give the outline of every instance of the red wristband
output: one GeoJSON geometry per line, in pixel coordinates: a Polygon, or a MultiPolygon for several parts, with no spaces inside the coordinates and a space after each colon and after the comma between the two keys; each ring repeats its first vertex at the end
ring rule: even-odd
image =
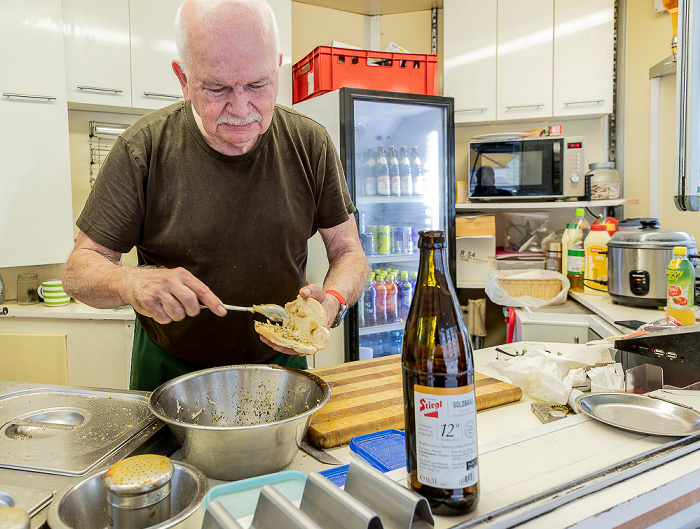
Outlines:
{"type": "Polygon", "coordinates": [[[331,295],[338,299],[341,305],[347,305],[347,303],[345,299],[341,294],[334,290],[327,290],[323,293],[331,295]]]}

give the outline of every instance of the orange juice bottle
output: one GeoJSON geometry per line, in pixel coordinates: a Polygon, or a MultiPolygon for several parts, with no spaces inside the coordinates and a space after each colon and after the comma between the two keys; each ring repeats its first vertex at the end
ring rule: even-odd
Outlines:
{"type": "Polygon", "coordinates": [[[687,258],[687,248],[683,246],[676,246],[674,249],[674,257],[670,262],[667,268],[667,299],[666,316],[672,316],[684,325],[695,325],[694,300],[695,276],[694,268],[687,258]]]}

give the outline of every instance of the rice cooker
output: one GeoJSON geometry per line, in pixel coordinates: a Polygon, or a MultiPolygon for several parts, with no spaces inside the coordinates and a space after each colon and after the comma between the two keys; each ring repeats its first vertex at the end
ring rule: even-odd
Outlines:
{"type": "Polygon", "coordinates": [[[660,230],[657,219],[641,219],[641,228],[629,230],[617,231],[608,242],[608,292],[615,303],[647,307],[661,307],[666,305],[666,269],[673,256],[673,246],[686,246],[690,255],[698,252],[695,239],[686,232],[660,230]]]}

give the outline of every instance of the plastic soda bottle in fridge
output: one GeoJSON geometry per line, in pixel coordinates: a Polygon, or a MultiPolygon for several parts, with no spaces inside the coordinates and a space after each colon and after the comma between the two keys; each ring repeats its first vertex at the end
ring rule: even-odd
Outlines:
{"type": "Polygon", "coordinates": [[[401,271],[401,279],[399,283],[399,318],[404,321],[406,320],[409,311],[413,296],[413,283],[408,278],[408,271],[401,271]]]}
{"type": "Polygon", "coordinates": [[[413,192],[413,183],[411,171],[411,163],[408,154],[407,146],[402,146],[400,151],[399,168],[400,180],[401,196],[412,196],[413,192]]]}
{"type": "Polygon", "coordinates": [[[411,157],[411,173],[413,185],[413,196],[423,196],[424,188],[424,174],[421,160],[418,153],[418,146],[413,146],[411,157]]]}
{"type": "Polygon", "coordinates": [[[390,185],[390,191],[392,196],[401,196],[401,183],[399,169],[399,163],[397,149],[393,146],[389,146],[388,154],[390,185]]]}
{"type": "Polygon", "coordinates": [[[667,268],[667,300],[666,315],[673,317],[684,325],[695,325],[694,300],[695,276],[694,268],[687,257],[687,248],[683,246],[676,246],[673,250],[674,257],[670,262],[667,268]]]}
{"type": "Polygon", "coordinates": [[[363,303],[364,317],[364,326],[370,327],[376,325],[376,292],[373,283],[375,276],[374,272],[371,272],[363,293],[361,297],[364,301],[363,303]]]}
{"type": "Polygon", "coordinates": [[[377,195],[384,196],[389,196],[391,192],[391,183],[389,173],[389,168],[384,146],[380,145],[377,150],[376,168],[377,180],[377,195]]]}
{"type": "Polygon", "coordinates": [[[472,511],[476,506],[479,494],[479,474],[478,470],[475,379],[473,357],[469,335],[448,269],[447,244],[444,231],[421,231],[419,241],[420,258],[417,285],[404,333],[401,359],[405,417],[405,435],[407,458],[407,483],[410,488],[427,498],[433,513],[440,515],[454,515],[472,511]]]}
{"type": "Polygon", "coordinates": [[[585,268],[584,281],[584,293],[594,295],[604,296],[607,292],[607,246],[608,242],[611,238],[605,224],[594,224],[584,241],[585,268]],[[605,284],[596,282],[604,280],[605,284]]]}
{"type": "Polygon", "coordinates": [[[398,310],[398,287],[395,279],[395,275],[392,273],[386,277],[385,283],[387,296],[386,301],[386,323],[394,323],[399,321],[398,310]]]}
{"type": "Polygon", "coordinates": [[[364,196],[377,196],[377,183],[376,166],[375,155],[372,149],[368,149],[367,158],[365,165],[364,196]]]}
{"type": "Polygon", "coordinates": [[[386,286],[384,282],[385,276],[381,274],[376,277],[373,285],[376,293],[376,325],[383,325],[387,323],[387,315],[386,311],[387,303],[387,293],[386,286]]]}
{"type": "Polygon", "coordinates": [[[584,217],[585,213],[584,208],[576,208],[576,216],[570,224],[569,233],[569,239],[567,245],[567,276],[570,282],[570,292],[583,292],[583,280],[585,269],[585,257],[584,240],[587,235],[590,227],[584,217]]]}

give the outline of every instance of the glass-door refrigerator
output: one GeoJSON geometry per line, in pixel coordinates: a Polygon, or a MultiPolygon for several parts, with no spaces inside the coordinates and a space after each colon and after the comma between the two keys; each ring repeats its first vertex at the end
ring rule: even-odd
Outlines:
{"type": "Polygon", "coordinates": [[[325,126],[334,142],[342,160],[351,196],[358,211],[356,218],[361,240],[370,265],[371,273],[363,296],[349,311],[345,319],[343,361],[352,361],[400,353],[406,316],[413,294],[419,260],[418,239],[420,231],[437,229],[446,231],[451,274],[454,279],[454,238],[451,232],[454,225],[454,119],[453,98],[347,88],[343,88],[299,103],[293,107],[325,126]]]}

